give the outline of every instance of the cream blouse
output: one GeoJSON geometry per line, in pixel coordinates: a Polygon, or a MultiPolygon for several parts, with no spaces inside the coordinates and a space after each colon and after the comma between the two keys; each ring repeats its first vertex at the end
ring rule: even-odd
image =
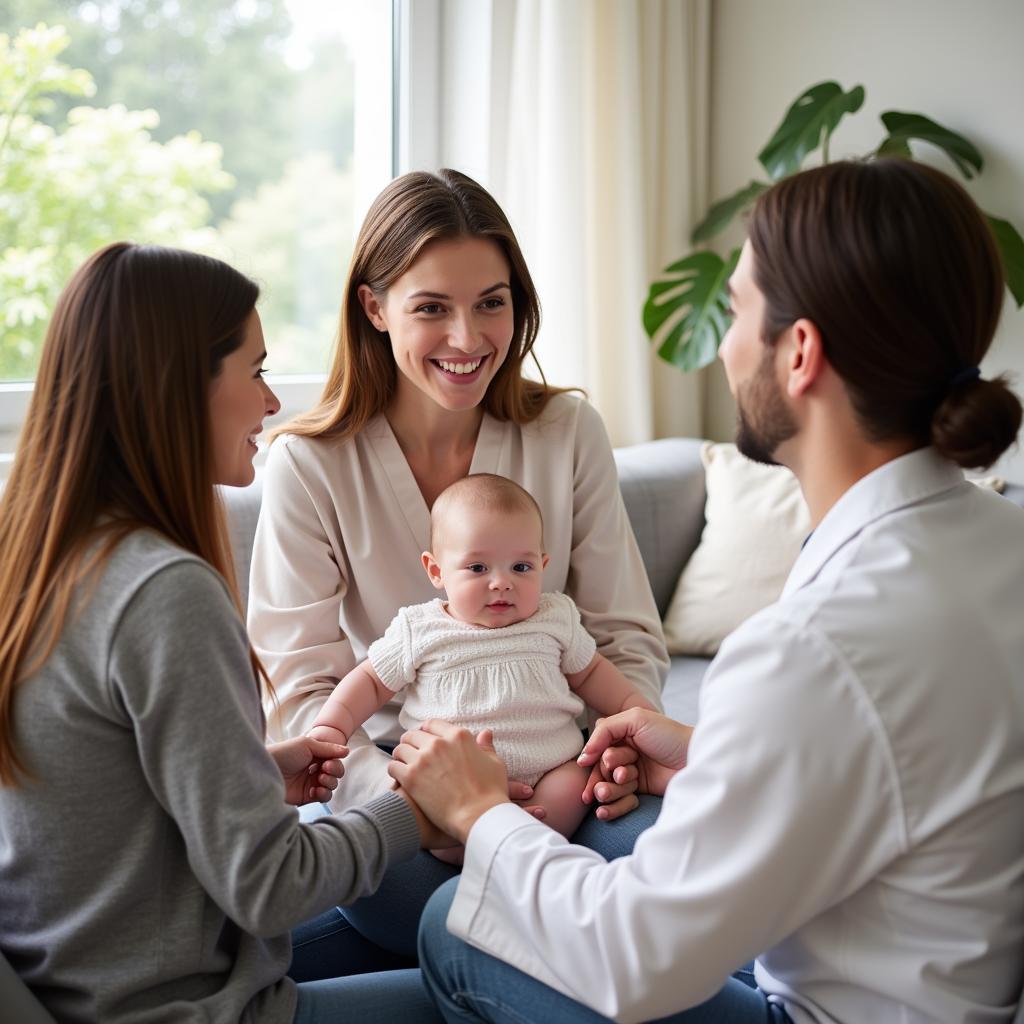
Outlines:
{"type": "MultiPolygon", "coordinates": [[[[265,469],[262,507],[252,556],[248,612],[248,633],[275,686],[278,706],[267,702],[268,738],[277,739],[306,733],[337,681],[365,657],[370,644],[384,633],[400,606],[426,602],[437,596],[420,564],[420,554],[429,547],[429,510],[386,418],[381,414],[354,437],[341,441],[283,435],[273,443],[265,469]]],[[[549,561],[544,574],[544,591],[562,591],[574,599],[599,652],[615,663],[645,697],[658,705],[668,662],[659,617],[620,494],[611,448],[601,418],[584,400],[559,394],[536,421],[522,426],[484,414],[469,472],[503,474],[528,490],[542,508],[549,561]]],[[[389,787],[385,757],[370,742],[397,742],[399,697],[366,723],[365,733],[353,734],[344,780],[331,804],[335,811],[361,803],[389,787]]]]}

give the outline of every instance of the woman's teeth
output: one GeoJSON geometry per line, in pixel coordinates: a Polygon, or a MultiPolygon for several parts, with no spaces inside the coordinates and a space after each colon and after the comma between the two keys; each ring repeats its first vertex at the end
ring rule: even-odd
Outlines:
{"type": "Polygon", "coordinates": [[[436,360],[437,364],[444,370],[450,373],[459,375],[473,373],[480,365],[483,359],[477,359],[471,362],[456,363],[443,360],[436,360]]]}

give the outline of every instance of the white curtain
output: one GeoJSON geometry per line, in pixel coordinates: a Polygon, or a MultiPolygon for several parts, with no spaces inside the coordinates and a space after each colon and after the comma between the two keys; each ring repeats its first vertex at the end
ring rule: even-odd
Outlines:
{"type": "Polygon", "coordinates": [[[486,184],[506,210],[521,242],[541,297],[545,316],[537,352],[550,382],[582,385],[603,416],[615,445],[635,443],[659,436],[701,435],[704,381],[700,375],[685,375],[658,360],[640,322],[649,283],[662,267],[685,252],[689,231],[707,204],[709,0],[443,0],[439,163],[463,169],[486,184]]]}

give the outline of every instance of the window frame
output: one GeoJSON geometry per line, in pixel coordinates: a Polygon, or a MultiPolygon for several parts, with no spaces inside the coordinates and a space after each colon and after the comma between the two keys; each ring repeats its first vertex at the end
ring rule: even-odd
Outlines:
{"type": "MultiPolygon", "coordinates": [[[[392,63],[390,81],[391,130],[390,137],[390,172],[393,177],[415,168],[434,169],[437,165],[440,135],[439,116],[441,33],[442,14],[440,0],[392,0],[391,9],[392,63]]],[[[35,384],[30,381],[0,383],[0,482],[7,477],[12,463],[19,433],[30,403],[35,384]]],[[[272,421],[280,424],[310,408],[320,399],[327,373],[277,375],[269,373],[266,378],[281,402],[281,411],[272,421]]],[[[379,117],[379,109],[370,104],[360,112],[357,93],[356,119],[379,117]]],[[[363,211],[356,211],[360,220],[363,211]]]]}

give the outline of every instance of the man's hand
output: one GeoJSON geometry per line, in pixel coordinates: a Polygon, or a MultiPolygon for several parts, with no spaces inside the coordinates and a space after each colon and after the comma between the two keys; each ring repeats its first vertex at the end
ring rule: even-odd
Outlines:
{"type": "Polygon", "coordinates": [[[405,733],[394,751],[388,771],[432,822],[447,834],[464,844],[475,820],[492,807],[509,801],[509,788],[505,766],[493,749],[491,730],[483,730],[477,738],[469,730],[436,720],[430,720],[420,729],[405,733]]]}
{"type": "Polygon", "coordinates": [[[277,764],[283,778],[286,790],[285,801],[296,806],[316,801],[327,802],[345,771],[341,759],[349,753],[347,747],[315,739],[308,736],[300,736],[277,743],[268,744],[267,749],[277,764]]]}
{"type": "Polygon", "coordinates": [[[636,708],[599,721],[578,759],[581,765],[595,767],[584,793],[584,800],[589,803],[597,789],[612,784],[620,785],[635,781],[638,792],[662,796],[672,776],[685,767],[689,742],[693,729],[656,712],[636,708]]]}
{"type": "Polygon", "coordinates": [[[614,747],[608,749],[600,760],[594,764],[583,792],[583,802],[590,804],[596,799],[599,805],[595,811],[595,816],[602,820],[614,820],[634,810],[640,803],[636,795],[638,788],[637,773],[635,762],[638,756],[636,751],[629,747],[614,747]]]}

